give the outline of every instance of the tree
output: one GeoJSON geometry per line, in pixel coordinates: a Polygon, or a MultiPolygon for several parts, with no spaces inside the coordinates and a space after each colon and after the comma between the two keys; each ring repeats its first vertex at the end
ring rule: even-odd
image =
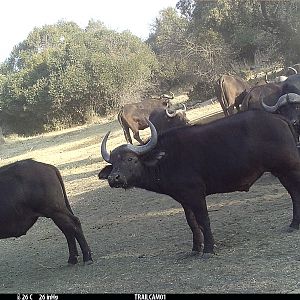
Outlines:
{"type": "Polygon", "coordinates": [[[299,12],[300,6],[299,1],[274,1],[240,0],[236,1],[228,0],[207,1],[189,0],[180,0],[177,5],[183,15],[188,16],[195,29],[201,27],[207,30],[212,29],[216,32],[220,33],[226,43],[231,46],[236,54],[235,59],[245,60],[251,64],[255,63],[255,56],[257,52],[264,53],[267,58],[271,61],[287,61],[288,57],[292,58],[291,63],[299,62],[299,54],[298,47],[300,23],[299,16],[299,12]]]}
{"type": "MultiPolygon", "coordinates": [[[[213,82],[217,76],[229,67],[231,51],[230,47],[225,43],[221,35],[216,31],[199,26],[195,27],[195,23],[192,19],[192,12],[185,7],[184,15],[179,15],[173,7],[162,11],[153,26],[153,30],[149,38],[148,42],[157,56],[160,63],[160,78],[165,81],[169,88],[176,86],[192,86],[200,82],[209,82],[211,92],[213,88],[213,82]]],[[[190,8],[190,1],[188,6],[190,8]]]]}
{"type": "Polygon", "coordinates": [[[1,96],[0,100],[3,105],[3,119],[11,131],[24,134],[40,132],[46,130],[50,130],[58,126],[70,126],[76,124],[85,124],[91,114],[105,115],[108,111],[121,105],[124,97],[140,94],[149,86],[152,75],[157,65],[155,56],[148,46],[139,39],[128,32],[118,33],[108,29],[100,22],[91,20],[86,28],[82,29],[73,22],[59,22],[54,25],[47,25],[33,30],[26,39],[14,48],[10,57],[0,67],[0,73],[4,79],[0,81],[1,96]]]}

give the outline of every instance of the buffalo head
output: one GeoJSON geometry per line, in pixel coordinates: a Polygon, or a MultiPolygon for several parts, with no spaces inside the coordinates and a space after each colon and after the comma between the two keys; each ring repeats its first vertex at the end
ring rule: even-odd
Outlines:
{"type": "Polygon", "coordinates": [[[181,115],[185,116],[186,110],[186,108],[185,104],[182,104],[183,108],[182,109],[174,110],[170,110],[170,109],[168,106],[165,111],[166,111],[166,115],[170,118],[172,118],[176,116],[177,115],[181,115]]]}
{"type": "Polygon", "coordinates": [[[101,155],[105,161],[111,164],[103,168],[98,175],[99,179],[108,179],[108,182],[111,187],[119,188],[121,187],[125,189],[132,187],[137,185],[137,183],[142,175],[144,166],[154,164],[162,155],[155,157],[151,157],[147,154],[156,146],[157,142],[157,134],[156,130],[154,126],[151,122],[147,120],[151,131],[151,137],[147,144],[138,146],[135,146],[131,144],[125,144],[117,147],[109,154],[106,148],[107,139],[110,133],[109,131],[103,139],[101,145],[101,155]]]}
{"type": "Polygon", "coordinates": [[[274,106],[270,106],[266,105],[263,101],[261,102],[264,109],[268,112],[281,114],[282,115],[289,119],[298,134],[300,133],[300,121],[299,123],[300,117],[300,95],[293,93],[289,93],[281,96],[275,104],[274,106]]]}
{"type": "Polygon", "coordinates": [[[158,134],[160,134],[165,131],[171,128],[179,127],[189,125],[189,122],[186,116],[186,108],[184,104],[183,103],[183,107],[184,108],[175,110],[170,108],[154,110],[154,111],[150,114],[149,119],[153,125],[154,124],[158,134]]]}

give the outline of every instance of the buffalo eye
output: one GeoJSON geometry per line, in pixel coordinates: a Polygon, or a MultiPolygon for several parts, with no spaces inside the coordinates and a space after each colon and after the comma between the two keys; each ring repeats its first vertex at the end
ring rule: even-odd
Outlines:
{"type": "Polygon", "coordinates": [[[130,157],[129,156],[128,161],[132,161],[132,157],[130,157]]]}

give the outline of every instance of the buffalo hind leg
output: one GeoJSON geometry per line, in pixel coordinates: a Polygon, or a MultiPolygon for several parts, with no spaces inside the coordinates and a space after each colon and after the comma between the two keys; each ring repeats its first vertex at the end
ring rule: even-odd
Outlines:
{"type": "Polygon", "coordinates": [[[184,210],[187,222],[192,232],[193,236],[193,246],[192,251],[199,252],[200,252],[204,243],[203,233],[202,232],[196,220],[195,216],[193,212],[188,206],[184,205],[182,205],[182,206],[184,210]]]}
{"type": "Polygon", "coordinates": [[[300,219],[300,171],[291,171],[290,173],[284,176],[280,176],[276,175],[284,187],[286,188],[292,199],[293,209],[293,217],[292,221],[290,225],[291,231],[294,229],[299,229],[300,219]]]}
{"type": "Polygon", "coordinates": [[[137,140],[142,146],[144,143],[142,139],[141,139],[139,135],[139,131],[136,131],[136,133],[135,131],[133,135],[136,141],[137,140]]]}
{"type": "MultiPolygon", "coordinates": [[[[82,228],[80,221],[74,214],[72,210],[68,201],[67,202],[67,207],[71,214],[71,216],[70,216],[73,220],[76,226],[75,235],[76,238],[80,246],[81,250],[83,254],[83,261],[88,264],[92,263],[93,260],[92,260],[90,248],[89,247],[84,236],[82,228]]],[[[76,250],[77,257],[79,256],[78,251],[76,246],[76,250]]],[[[76,245],[76,241],[75,244],[76,245]]]]}
{"type": "Polygon", "coordinates": [[[174,198],[182,205],[187,206],[191,209],[202,232],[204,240],[203,257],[210,257],[214,252],[214,241],[210,226],[210,222],[207,208],[205,196],[203,193],[202,189],[200,190],[191,189],[188,193],[186,189],[183,193],[178,192],[174,198]],[[193,192],[191,195],[191,190],[193,192]]]}
{"type": "Polygon", "coordinates": [[[75,236],[80,246],[81,250],[83,254],[83,260],[86,264],[90,264],[93,262],[91,254],[91,251],[88,245],[82,230],[81,224],[78,218],[74,216],[73,219],[76,225],[75,236]]]}
{"type": "Polygon", "coordinates": [[[128,143],[132,144],[132,140],[130,134],[129,128],[128,127],[124,128],[123,126],[123,130],[125,138],[127,142],[128,143]]]}
{"type": "Polygon", "coordinates": [[[214,239],[211,230],[210,224],[210,220],[208,214],[206,203],[204,197],[203,201],[201,200],[191,207],[198,223],[203,233],[204,239],[203,257],[206,258],[210,257],[214,252],[214,239]]]}
{"type": "Polygon", "coordinates": [[[82,233],[81,226],[78,231],[78,225],[75,219],[78,220],[76,217],[69,213],[56,212],[51,217],[54,222],[64,234],[66,238],[69,250],[69,256],[68,263],[73,265],[79,262],[77,258],[78,254],[75,237],[79,236],[78,237],[81,242],[80,246],[83,252],[83,258],[84,262],[88,262],[92,261],[88,245],[84,245],[85,238],[83,242],[81,235],[81,231],[82,233]]]}

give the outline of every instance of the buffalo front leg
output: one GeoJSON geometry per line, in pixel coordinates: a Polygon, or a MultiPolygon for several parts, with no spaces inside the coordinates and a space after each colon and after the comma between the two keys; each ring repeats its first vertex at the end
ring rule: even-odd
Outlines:
{"type": "Polygon", "coordinates": [[[192,232],[193,236],[193,246],[192,251],[200,252],[204,243],[203,233],[202,232],[197,222],[194,214],[191,208],[185,205],[182,205],[182,206],[184,210],[187,222],[192,232]]]}

